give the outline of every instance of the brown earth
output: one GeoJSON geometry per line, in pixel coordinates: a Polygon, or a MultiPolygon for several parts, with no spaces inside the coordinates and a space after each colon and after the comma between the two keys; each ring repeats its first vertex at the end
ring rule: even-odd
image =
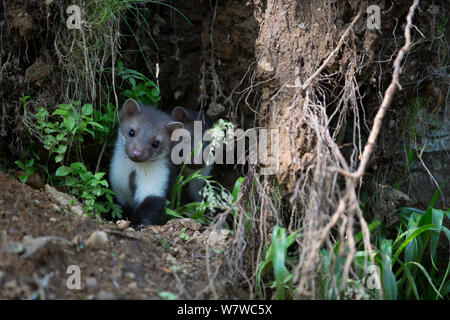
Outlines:
{"type": "Polygon", "coordinates": [[[245,297],[245,292],[239,289],[227,288],[221,285],[220,276],[214,282],[213,292],[209,290],[206,267],[207,243],[211,262],[216,267],[223,263],[220,252],[227,240],[226,232],[221,235],[207,230],[195,221],[187,219],[169,221],[166,225],[150,227],[141,232],[122,231],[114,223],[99,223],[76,215],[54,203],[45,191],[34,189],[17,181],[15,178],[0,172],[0,220],[2,224],[0,234],[0,299],[157,299],[161,299],[159,292],[171,292],[179,298],[230,298],[245,297]],[[71,274],[66,273],[70,265],[79,265],[81,277],[81,289],[68,289],[67,280],[71,274]],[[105,231],[108,240],[103,243],[99,237],[93,243],[89,238],[95,231],[105,231]]]}

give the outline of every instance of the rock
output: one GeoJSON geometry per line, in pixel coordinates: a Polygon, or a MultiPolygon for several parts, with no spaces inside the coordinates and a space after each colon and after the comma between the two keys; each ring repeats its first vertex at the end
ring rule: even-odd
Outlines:
{"type": "Polygon", "coordinates": [[[66,207],[73,213],[80,216],[84,216],[83,211],[83,206],[79,203],[77,199],[73,198],[66,193],[62,192],[60,192],[54,188],[46,184],[44,190],[45,188],[45,191],[49,196],[51,200],[55,202],[62,207],[66,207]]]}
{"type": "Polygon", "coordinates": [[[137,283],[138,282],[134,281],[128,284],[128,288],[132,289],[136,289],[138,286],[137,287],[137,283]]]}
{"type": "Polygon", "coordinates": [[[45,192],[48,194],[52,201],[56,202],[59,206],[66,207],[73,213],[79,216],[84,216],[83,208],[82,206],[76,199],[65,193],[57,191],[56,189],[52,187],[47,184],[46,186],[45,184],[45,192]]]}
{"type": "Polygon", "coordinates": [[[76,205],[74,206],[70,206],[69,208],[71,212],[79,216],[84,216],[84,214],[83,207],[80,205],[76,205]]]}
{"type": "Polygon", "coordinates": [[[229,236],[229,231],[227,230],[221,230],[219,234],[216,230],[212,230],[209,235],[206,241],[207,245],[208,245],[214,248],[219,249],[224,248],[227,242],[228,234],[229,236]]]}
{"type": "Polygon", "coordinates": [[[268,56],[263,56],[261,60],[259,61],[258,65],[259,69],[270,74],[272,74],[275,69],[274,68],[268,56]]]}
{"type": "Polygon", "coordinates": [[[116,225],[118,226],[120,230],[124,230],[128,228],[130,224],[130,221],[124,220],[118,220],[117,222],[116,220],[116,225]]]}
{"type": "Polygon", "coordinates": [[[101,300],[110,300],[114,299],[114,295],[113,293],[108,291],[103,290],[101,291],[97,294],[97,298],[101,300]]]}
{"type": "Polygon", "coordinates": [[[135,274],[131,272],[127,272],[125,275],[129,278],[131,279],[135,279],[135,274]]]}
{"type": "Polygon", "coordinates": [[[22,253],[21,257],[23,258],[27,258],[43,247],[47,245],[50,242],[57,243],[61,243],[61,242],[66,244],[68,245],[72,244],[68,240],[63,238],[52,236],[46,236],[34,238],[32,236],[28,235],[22,239],[22,243],[24,250],[22,253]]]}
{"type": "Polygon", "coordinates": [[[97,248],[104,248],[108,243],[108,238],[107,234],[103,231],[96,230],[98,231],[94,231],[86,241],[86,247],[97,248]]]}
{"type": "Polygon", "coordinates": [[[86,284],[88,288],[96,288],[98,287],[98,283],[96,278],[92,277],[87,277],[86,280],[86,284]]]}
{"type": "Polygon", "coordinates": [[[53,203],[50,205],[50,208],[56,212],[62,211],[61,210],[61,208],[57,205],[53,203]]]}
{"type": "Polygon", "coordinates": [[[22,253],[24,250],[23,245],[19,242],[8,242],[5,247],[6,251],[10,253],[22,253]]]}

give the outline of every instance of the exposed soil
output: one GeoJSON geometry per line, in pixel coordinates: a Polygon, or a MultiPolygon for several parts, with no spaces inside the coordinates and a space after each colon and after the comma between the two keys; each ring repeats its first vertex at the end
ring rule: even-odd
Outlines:
{"type": "Polygon", "coordinates": [[[140,233],[128,230],[122,231],[113,223],[99,223],[76,215],[54,203],[46,192],[20,183],[15,178],[0,172],[0,219],[1,223],[0,248],[0,299],[38,299],[161,299],[159,292],[170,292],[180,298],[245,298],[245,291],[223,287],[219,276],[214,284],[216,296],[206,292],[209,284],[206,269],[206,246],[209,245],[210,262],[216,267],[223,263],[220,253],[227,241],[227,233],[220,234],[205,230],[199,223],[189,219],[173,220],[162,226],[149,227],[140,233]],[[71,274],[65,273],[70,265],[79,265],[81,277],[81,289],[68,289],[67,280],[71,274]],[[92,242],[89,238],[95,231],[104,231],[108,237],[106,241],[99,240],[92,242]],[[45,239],[39,237],[56,237],[45,239]]]}

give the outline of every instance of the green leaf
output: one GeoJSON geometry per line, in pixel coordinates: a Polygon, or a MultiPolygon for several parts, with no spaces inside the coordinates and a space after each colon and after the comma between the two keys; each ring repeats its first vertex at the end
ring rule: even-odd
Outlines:
{"type": "Polygon", "coordinates": [[[65,140],[66,138],[66,134],[64,133],[59,133],[56,137],[57,140],[60,141],[65,140]]]}
{"type": "Polygon", "coordinates": [[[157,87],[156,83],[152,82],[154,81],[148,80],[150,81],[147,81],[143,84],[147,87],[157,87]]]}
{"type": "Polygon", "coordinates": [[[75,124],[75,118],[68,116],[70,117],[65,118],[65,123],[66,129],[72,132],[73,128],[74,130],[75,124]]]}
{"type": "Polygon", "coordinates": [[[437,200],[437,198],[443,187],[447,182],[450,178],[450,177],[446,179],[439,185],[439,186],[435,192],[434,191],[433,197],[428,207],[431,208],[433,208],[434,207],[437,200]]]}
{"type": "Polygon", "coordinates": [[[175,300],[177,299],[176,295],[170,292],[165,291],[161,291],[163,292],[158,293],[159,296],[164,299],[169,300],[175,300]]]}
{"type": "Polygon", "coordinates": [[[19,161],[15,161],[15,164],[19,167],[24,170],[26,169],[26,165],[19,161]]]}
{"type": "MultiPolygon", "coordinates": [[[[446,281],[448,274],[449,276],[450,268],[450,260],[448,260],[447,267],[446,271],[442,278],[440,287],[439,288],[439,292],[442,292],[442,295],[444,295],[448,294],[450,290],[449,283],[448,281],[446,285],[446,281]]],[[[444,226],[441,227],[442,230],[445,234],[450,245],[450,230],[444,226]]]]}
{"type": "Polygon", "coordinates": [[[405,246],[404,257],[404,261],[406,262],[415,261],[419,261],[422,255],[423,251],[423,246],[420,237],[415,237],[405,246]]]}
{"type": "MultiPolygon", "coordinates": [[[[374,221],[368,225],[369,232],[371,233],[377,228],[380,226],[381,222],[377,221],[374,221]]],[[[362,231],[361,231],[357,233],[354,239],[355,243],[357,243],[363,239],[362,231]]],[[[333,250],[336,255],[338,252],[339,246],[341,242],[342,241],[337,241],[333,247],[333,250]]]]}
{"type": "Polygon", "coordinates": [[[415,265],[419,267],[419,268],[423,273],[427,279],[429,283],[433,289],[440,298],[443,298],[439,291],[436,289],[431,278],[428,273],[423,266],[419,263],[414,262],[410,262],[410,263],[415,265]]]}
{"type": "Polygon", "coordinates": [[[56,150],[56,152],[60,154],[64,154],[66,152],[67,148],[67,146],[65,145],[59,145],[59,146],[56,150]]]}
{"type": "MultiPolygon", "coordinates": [[[[57,130],[59,129],[50,128],[52,127],[48,127],[44,129],[44,132],[48,134],[54,133],[59,131],[57,130]]],[[[49,136],[46,137],[49,138],[49,136]]]]}
{"type": "Polygon", "coordinates": [[[55,157],[54,159],[56,163],[58,163],[62,161],[63,159],[63,155],[60,154],[56,156],[55,157]]]}
{"type": "Polygon", "coordinates": [[[233,198],[233,202],[236,202],[238,197],[239,191],[243,181],[244,181],[244,179],[243,177],[239,177],[236,181],[233,188],[232,194],[233,198]]]}
{"type": "Polygon", "coordinates": [[[409,235],[408,236],[397,249],[394,255],[394,258],[398,258],[398,257],[403,250],[406,245],[416,237],[424,232],[431,230],[434,230],[433,225],[429,224],[429,225],[422,226],[422,227],[410,230],[407,231],[409,235]]]}
{"type": "Polygon", "coordinates": [[[152,89],[151,92],[154,97],[158,97],[160,95],[160,91],[159,89],[155,87],[155,88],[152,89]]]}
{"type": "Polygon", "coordinates": [[[397,300],[397,283],[394,275],[392,271],[392,240],[383,239],[380,244],[382,267],[382,284],[383,288],[384,298],[388,300],[397,300]]]}
{"type": "Polygon", "coordinates": [[[67,175],[72,171],[71,168],[70,168],[66,166],[62,166],[60,167],[56,170],[56,171],[55,175],[58,176],[65,176],[67,175]]]}
{"type": "Polygon", "coordinates": [[[286,275],[286,271],[285,262],[287,252],[286,251],[287,248],[286,243],[286,234],[284,228],[279,228],[277,225],[274,229],[272,239],[272,245],[274,246],[273,265],[275,279],[276,283],[277,291],[277,297],[280,301],[285,299],[284,286],[284,279],[286,275]]]}
{"type": "Polygon", "coordinates": [[[55,110],[52,114],[52,116],[57,115],[63,116],[63,117],[67,115],[68,113],[68,111],[63,109],[59,109],[55,110]]]}
{"type": "Polygon", "coordinates": [[[24,184],[25,184],[28,178],[28,175],[21,175],[20,177],[19,175],[19,180],[24,184]]]}
{"type": "Polygon", "coordinates": [[[433,226],[438,230],[432,231],[431,235],[430,248],[430,254],[433,267],[437,270],[437,268],[435,264],[436,251],[440,236],[442,224],[444,216],[444,212],[441,210],[436,209],[432,208],[432,222],[433,226]]]}
{"type": "Polygon", "coordinates": [[[87,171],[85,165],[83,163],[79,162],[75,162],[71,164],[70,167],[75,170],[87,171]]]}
{"type": "Polygon", "coordinates": [[[71,187],[75,185],[78,181],[77,179],[71,176],[66,176],[64,181],[65,185],[71,187]]]}
{"type": "Polygon", "coordinates": [[[27,167],[29,168],[33,166],[35,159],[33,158],[29,160],[28,160],[26,164],[26,168],[27,167]]]}
{"type": "Polygon", "coordinates": [[[401,271],[405,271],[406,277],[407,275],[407,281],[408,279],[410,285],[417,300],[420,300],[420,296],[419,296],[416,284],[413,276],[410,271],[408,267],[408,264],[404,265],[400,259],[397,259],[396,262],[398,262],[401,266],[399,270],[398,270],[396,274],[400,274],[401,271]]]}
{"type": "Polygon", "coordinates": [[[92,125],[90,126],[97,128],[101,130],[103,129],[104,131],[104,127],[100,124],[96,122],[91,121],[91,122],[88,123],[88,125],[92,125]]]}
{"type": "Polygon", "coordinates": [[[134,93],[130,90],[126,90],[122,92],[121,93],[121,94],[129,98],[135,98],[135,97],[134,93]]]}
{"type": "Polygon", "coordinates": [[[183,216],[179,214],[175,211],[171,209],[166,207],[165,210],[166,214],[177,218],[183,218],[183,216]]]}
{"type": "Polygon", "coordinates": [[[92,177],[92,173],[89,171],[85,171],[87,172],[80,172],[79,177],[80,175],[80,177],[85,183],[90,181],[92,177]]]}
{"type": "Polygon", "coordinates": [[[91,115],[93,111],[93,107],[92,104],[85,104],[84,106],[83,104],[82,110],[82,114],[86,116],[87,116],[91,115]]]}
{"type": "Polygon", "coordinates": [[[98,172],[94,175],[95,179],[99,180],[107,173],[103,172],[98,172]]]}

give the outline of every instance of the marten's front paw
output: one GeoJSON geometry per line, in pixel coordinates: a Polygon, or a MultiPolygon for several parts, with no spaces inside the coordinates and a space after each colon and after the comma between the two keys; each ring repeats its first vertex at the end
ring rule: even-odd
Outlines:
{"type": "Polygon", "coordinates": [[[145,219],[140,222],[133,225],[133,228],[137,231],[142,231],[142,229],[146,228],[148,226],[153,225],[153,223],[150,223],[152,222],[145,219]]]}
{"type": "Polygon", "coordinates": [[[134,225],[134,229],[137,231],[143,231],[141,230],[146,227],[145,226],[144,224],[139,224],[135,226],[134,225]]]}

